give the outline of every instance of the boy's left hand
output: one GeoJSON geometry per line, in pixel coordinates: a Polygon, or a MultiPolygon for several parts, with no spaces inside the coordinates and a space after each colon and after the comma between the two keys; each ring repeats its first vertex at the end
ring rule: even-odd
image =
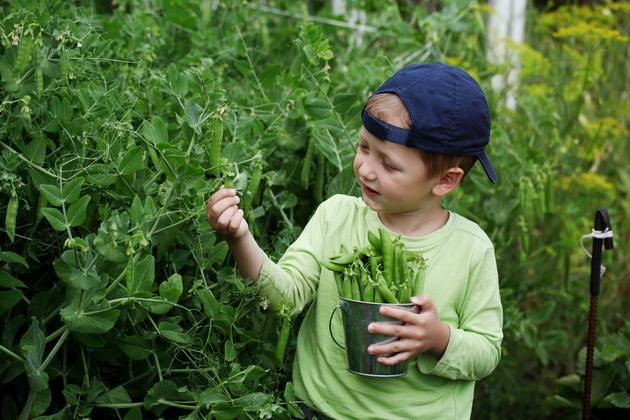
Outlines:
{"type": "Polygon", "coordinates": [[[375,322],[368,325],[368,332],[398,337],[401,339],[386,344],[372,345],[368,347],[368,353],[379,356],[377,361],[386,365],[394,365],[414,357],[420,353],[429,352],[438,359],[442,357],[450,339],[450,328],[439,319],[435,305],[429,295],[425,293],[418,296],[413,296],[411,300],[421,312],[415,313],[389,306],[381,306],[380,314],[403,321],[404,325],[397,325],[375,322]]]}

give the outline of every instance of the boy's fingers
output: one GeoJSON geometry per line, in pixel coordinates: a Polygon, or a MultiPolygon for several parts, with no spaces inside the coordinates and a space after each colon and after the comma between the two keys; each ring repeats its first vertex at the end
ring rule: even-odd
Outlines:
{"type": "Polygon", "coordinates": [[[206,214],[208,221],[215,219],[219,219],[226,210],[232,207],[237,207],[238,203],[240,202],[240,198],[237,196],[228,196],[213,204],[208,206],[206,214]]]}
{"type": "Polygon", "coordinates": [[[220,214],[216,221],[216,225],[215,228],[222,231],[224,233],[228,232],[229,226],[231,222],[233,216],[238,209],[236,206],[233,206],[228,208],[220,214]]]}
{"type": "Polygon", "coordinates": [[[208,205],[211,206],[222,200],[227,197],[232,196],[236,196],[236,190],[228,188],[221,186],[218,191],[217,191],[213,194],[211,196],[208,201],[208,205]]]}
{"type": "Polygon", "coordinates": [[[405,325],[400,325],[392,324],[377,322],[373,322],[368,325],[368,332],[374,334],[378,334],[390,336],[395,337],[408,337],[408,332],[405,325]]]}
{"type": "Polygon", "coordinates": [[[234,234],[238,233],[239,229],[240,228],[243,221],[244,213],[242,209],[237,209],[231,218],[227,227],[227,231],[234,234]]]}
{"type": "Polygon", "coordinates": [[[404,352],[397,353],[394,355],[390,357],[378,357],[377,360],[380,363],[390,366],[403,362],[407,360],[412,356],[411,352],[404,351],[404,352]]]}
{"type": "Polygon", "coordinates": [[[389,317],[397,319],[402,321],[406,323],[412,323],[419,312],[420,311],[412,312],[406,310],[388,306],[381,306],[380,310],[380,314],[389,317]]]}
{"type": "Polygon", "coordinates": [[[368,352],[371,354],[386,357],[391,357],[399,353],[403,352],[407,352],[411,350],[411,344],[410,340],[394,339],[396,340],[391,340],[385,344],[373,344],[368,347],[368,352]]]}

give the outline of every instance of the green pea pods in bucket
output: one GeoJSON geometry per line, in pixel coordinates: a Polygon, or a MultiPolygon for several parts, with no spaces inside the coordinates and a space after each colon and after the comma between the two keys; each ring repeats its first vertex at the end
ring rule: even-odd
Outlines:
{"type": "Polygon", "coordinates": [[[402,325],[402,321],[381,315],[379,309],[381,305],[391,306],[414,312],[417,306],[412,303],[404,304],[395,304],[364,302],[340,297],[341,301],[335,308],[331,314],[329,322],[329,332],[334,342],[346,351],[347,371],[362,376],[387,378],[404,376],[408,367],[408,361],[402,362],[392,366],[385,365],[377,361],[377,356],[368,353],[367,348],[371,345],[385,344],[397,340],[398,338],[385,335],[369,333],[367,329],[369,324],[373,322],[381,322],[402,325]],[[345,347],[339,344],[332,331],[332,320],[337,309],[341,309],[345,341],[345,347]]]}

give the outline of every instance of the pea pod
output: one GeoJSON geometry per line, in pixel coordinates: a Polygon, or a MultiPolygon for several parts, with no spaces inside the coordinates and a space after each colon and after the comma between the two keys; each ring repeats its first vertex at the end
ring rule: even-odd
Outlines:
{"type": "Polygon", "coordinates": [[[12,190],[11,197],[7,206],[5,220],[5,228],[11,242],[14,241],[19,202],[19,198],[15,190],[12,190]]]}
{"type": "Polygon", "coordinates": [[[342,288],[342,297],[351,299],[352,297],[352,288],[350,276],[345,272],[343,277],[342,288]]]}
{"type": "Polygon", "coordinates": [[[281,328],[276,345],[275,353],[276,359],[278,363],[282,364],[290,335],[291,319],[287,317],[283,317],[282,322],[281,328]]]}
{"type": "Polygon", "coordinates": [[[352,253],[348,253],[334,256],[330,258],[330,262],[332,262],[336,264],[344,265],[349,264],[354,261],[355,257],[355,252],[350,252],[352,253]]]}
{"type": "Polygon", "coordinates": [[[335,281],[338,294],[338,295],[342,295],[343,293],[343,280],[340,272],[334,271],[333,272],[333,273],[335,281]]]}
{"type": "Polygon", "coordinates": [[[246,214],[250,217],[252,216],[253,208],[253,204],[254,198],[258,190],[262,175],[262,163],[259,155],[258,156],[253,169],[249,180],[247,186],[243,199],[242,207],[246,214]]]}
{"type": "Polygon", "coordinates": [[[224,128],[224,123],[221,116],[217,116],[213,122],[211,130],[211,135],[210,144],[207,150],[210,173],[216,176],[220,176],[220,156],[222,144],[224,128]]]}
{"type": "Polygon", "coordinates": [[[413,290],[412,292],[414,296],[417,296],[424,292],[425,283],[426,275],[426,269],[422,268],[421,268],[416,271],[416,272],[414,276],[414,283],[413,290]]]}
{"type": "Polygon", "coordinates": [[[349,264],[356,260],[359,260],[365,256],[370,252],[370,247],[365,247],[356,249],[352,252],[331,256],[329,261],[339,264],[349,264]]]}
{"type": "Polygon", "coordinates": [[[369,280],[369,276],[367,270],[362,266],[360,270],[361,272],[361,278],[362,292],[361,301],[371,302],[373,300],[374,296],[373,288],[369,280]]]}
{"type": "Polygon", "coordinates": [[[352,275],[351,278],[351,293],[352,299],[359,301],[361,300],[361,295],[359,283],[360,283],[360,279],[357,275],[352,275]]]}
{"type": "Polygon", "coordinates": [[[381,273],[377,280],[377,287],[378,291],[384,300],[385,302],[389,303],[398,304],[399,302],[394,295],[387,285],[383,275],[381,273]]]}
{"type": "Polygon", "coordinates": [[[399,293],[398,298],[400,302],[406,303],[409,302],[410,297],[411,293],[411,285],[404,283],[399,291],[399,293]]]}
{"type": "Polygon", "coordinates": [[[343,265],[338,264],[328,261],[324,261],[323,260],[322,265],[328,269],[334,272],[342,272],[347,268],[343,265]]]}
{"type": "MultiPolygon", "coordinates": [[[[33,65],[35,73],[34,74],[35,83],[36,91],[36,95],[39,99],[43,92],[43,77],[41,61],[41,52],[39,46],[34,50],[33,57],[33,65]]],[[[41,35],[38,40],[38,44],[41,45],[41,35]]]]}
{"type": "Polygon", "coordinates": [[[29,32],[22,34],[20,41],[18,52],[14,65],[13,70],[13,74],[18,77],[23,71],[26,67],[30,60],[32,55],[33,43],[33,38],[29,32]]]}
{"type": "Polygon", "coordinates": [[[399,262],[399,266],[400,284],[408,285],[410,280],[410,272],[407,258],[406,253],[404,247],[402,243],[400,243],[399,248],[399,256],[398,254],[399,262]]]}
{"type": "Polygon", "coordinates": [[[370,231],[368,231],[368,241],[375,251],[380,252],[381,250],[381,242],[379,238],[373,233],[370,231]]]}
{"type": "Polygon", "coordinates": [[[392,241],[388,233],[383,229],[379,227],[379,233],[381,242],[382,250],[383,261],[382,265],[384,278],[387,286],[391,286],[393,284],[394,268],[394,251],[392,241]]]}
{"type": "Polygon", "coordinates": [[[376,303],[384,303],[384,300],[378,289],[379,288],[375,289],[374,290],[374,295],[373,302],[376,303]]]}
{"type": "Polygon", "coordinates": [[[373,255],[374,256],[370,256],[369,260],[370,268],[370,274],[372,279],[376,280],[379,271],[378,267],[378,263],[377,256],[373,255]]]}
{"type": "Polygon", "coordinates": [[[375,291],[371,283],[372,282],[367,281],[369,282],[364,286],[362,300],[365,302],[376,302],[375,297],[375,291]]]}
{"type": "Polygon", "coordinates": [[[401,259],[400,247],[397,244],[393,246],[393,264],[392,262],[393,267],[392,272],[393,270],[393,275],[392,284],[399,285],[402,283],[402,278],[401,267],[400,263],[401,259]]]}

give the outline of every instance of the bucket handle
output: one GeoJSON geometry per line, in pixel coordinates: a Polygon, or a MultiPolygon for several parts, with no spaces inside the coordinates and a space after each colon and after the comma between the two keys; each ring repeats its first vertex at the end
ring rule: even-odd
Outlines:
{"type": "Polygon", "coordinates": [[[335,306],[335,307],[331,313],[331,315],[329,319],[329,333],[332,339],[335,343],[338,346],[344,350],[345,350],[345,347],[338,343],[338,341],[336,340],[332,331],[332,320],[335,313],[341,306],[341,302],[335,306]]]}

